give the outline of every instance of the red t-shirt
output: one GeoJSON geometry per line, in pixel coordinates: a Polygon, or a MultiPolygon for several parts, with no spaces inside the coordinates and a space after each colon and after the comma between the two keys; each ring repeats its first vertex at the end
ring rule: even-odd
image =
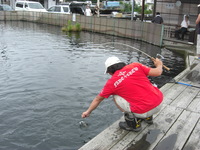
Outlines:
{"type": "Polygon", "coordinates": [[[102,97],[107,98],[111,95],[119,95],[130,103],[130,108],[132,112],[141,114],[147,112],[152,109],[156,107],[161,103],[163,99],[163,95],[162,93],[157,87],[153,86],[147,77],[150,70],[150,68],[146,66],[139,63],[133,63],[129,65],[127,65],[120,70],[116,71],[113,76],[109,79],[102,90],[99,95],[102,97]]]}

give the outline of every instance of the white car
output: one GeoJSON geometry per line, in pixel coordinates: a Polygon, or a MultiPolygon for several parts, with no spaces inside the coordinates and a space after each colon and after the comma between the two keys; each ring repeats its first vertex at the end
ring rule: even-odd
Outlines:
{"type": "Polygon", "coordinates": [[[32,11],[43,12],[47,12],[47,11],[39,2],[31,1],[17,1],[15,5],[15,10],[18,11],[32,11]]]}
{"type": "Polygon", "coordinates": [[[60,13],[71,14],[70,8],[69,5],[57,5],[53,6],[46,10],[49,12],[56,13],[60,13]]]}

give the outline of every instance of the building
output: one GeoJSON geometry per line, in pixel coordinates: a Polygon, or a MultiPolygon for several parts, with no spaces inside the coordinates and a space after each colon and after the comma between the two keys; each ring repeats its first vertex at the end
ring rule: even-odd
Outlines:
{"type": "Polygon", "coordinates": [[[156,2],[155,6],[155,10],[156,12],[160,12],[164,20],[164,22],[166,25],[175,26],[180,25],[181,21],[183,20],[183,16],[185,15],[189,15],[189,18],[191,26],[194,27],[196,26],[195,21],[199,12],[198,13],[198,9],[197,5],[200,4],[200,0],[160,0],[156,2]]]}

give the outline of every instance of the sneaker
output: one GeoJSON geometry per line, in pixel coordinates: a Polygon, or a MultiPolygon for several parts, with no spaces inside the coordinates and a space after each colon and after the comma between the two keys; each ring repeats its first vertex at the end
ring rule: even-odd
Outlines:
{"type": "Polygon", "coordinates": [[[120,128],[123,129],[127,131],[131,131],[138,132],[142,129],[141,124],[138,124],[135,128],[128,126],[129,125],[125,122],[120,122],[119,125],[120,128]]]}
{"type": "Polygon", "coordinates": [[[144,121],[149,124],[153,124],[153,116],[152,116],[145,118],[144,121]]]}

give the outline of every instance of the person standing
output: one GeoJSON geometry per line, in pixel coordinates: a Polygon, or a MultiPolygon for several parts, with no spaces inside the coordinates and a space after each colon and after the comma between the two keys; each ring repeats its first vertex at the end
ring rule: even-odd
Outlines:
{"type": "Polygon", "coordinates": [[[180,40],[184,40],[184,36],[187,31],[188,28],[190,24],[189,17],[190,16],[184,15],[183,20],[181,23],[181,28],[175,31],[175,36],[178,40],[182,39],[180,40]],[[181,33],[181,38],[179,34],[181,33]]]}
{"type": "Polygon", "coordinates": [[[139,131],[142,129],[141,125],[141,121],[143,120],[151,125],[153,122],[153,114],[157,113],[161,108],[161,104],[163,99],[163,95],[161,91],[156,87],[152,85],[147,76],[158,76],[162,74],[162,61],[157,58],[153,60],[156,68],[151,68],[137,62],[127,65],[123,62],[117,57],[113,56],[108,58],[105,63],[106,68],[105,73],[111,74],[111,77],[106,83],[100,93],[94,98],[89,107],[86,111],[82,113],[82,118],[89,117],[92,111],[95,110],[102,101],[112,95],[114,96],[114,101],[116,105],[124,114],[125,122],[120,122],[119,125],[120,128],[129,131],[139,131]]]}
{"type": "Polygon", "coordinates": [[[92,16],[92,14],[91,10],[87,4],[85,11],[85,16],[92,16]]]}
{"type": "Polygon", "coordinates": [[[161,17],[159,11],[158,13],[157,11],[156,16],[157,17],[153,18],[152,23],[163,24],[163,18],[161,17]]]}
{"type": "MultiPolygon", "coordinates": [[[[197,42],[196,51],[198,59],[200,59],[200,14],[199,12],[197,19],[196,18],[197,32],[197,42]]],[[[198,6],[200,9],[200,4],[198,6]]]]}

